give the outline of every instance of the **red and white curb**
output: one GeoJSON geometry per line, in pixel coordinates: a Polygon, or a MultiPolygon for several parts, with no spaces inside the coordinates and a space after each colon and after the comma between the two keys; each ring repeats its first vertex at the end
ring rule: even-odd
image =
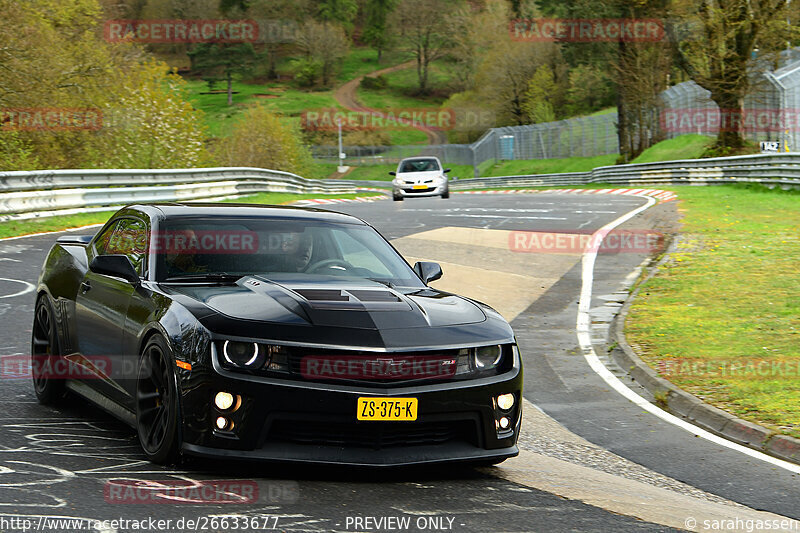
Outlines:
{"type": "Polygon", "coordinates": [[[350,203],[360,203],[371,202],[379,200],[384,200],[388,198],[387,196],[365,196],[363,197],[357,197],[353,199],[330,198],[328,199],[323,198],[300,200],[290,205],[304,207],[308,206],[350,203]]]}
{"type": "Polygon", "coordinates": [[[467,191],[454,191],[454,194],[533,194],[537,193],[556,194],[586,194],[627,195],[647,197],[651,197],[664,202],[675,200],[677,196],[674,192],[670,191],[655,189],[632,189],[626,188],[604,189],[580,189],[572,188],[570,189],[533,189],[499,190],[467,191]]]}

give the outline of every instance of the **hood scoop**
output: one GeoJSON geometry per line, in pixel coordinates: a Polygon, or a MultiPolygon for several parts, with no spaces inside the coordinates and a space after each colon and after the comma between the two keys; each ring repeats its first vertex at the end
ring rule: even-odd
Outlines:
{"type": "Polygon", "coordinates": [[[406,311],[411,309],[410,305],[393,292],[382,290],[358,289],[342,290],[297,288],[291,290],[300,296],[314,309],[358,310],[379,311],[406,311]]]}

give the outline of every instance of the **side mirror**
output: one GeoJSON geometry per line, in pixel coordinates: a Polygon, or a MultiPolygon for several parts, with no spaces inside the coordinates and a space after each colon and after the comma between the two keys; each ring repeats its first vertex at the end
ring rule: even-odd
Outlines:
{"type": "Polygon", "coordinates": [[[443,171],[443,173],[448,173],[452,170],[449,168],[445,168],[443,171]]]}
{"type": "Polygon", "coordinates": [[[426,285],[430,282],[440,279],[443,274],[441,267],[438,263],[432,262],[417,262],[413,268],[426,285]]]}
{"type": "Polygon", "coordinates": [[[139,276],[129,259],[126,255],[116,254],[112,255],[99,255],[94,257],[89,265],[89,269],[93,272],[98,274],[121,278],[136,286],[141,282],[139,276]]]}
{"type": "Polygon", "coordinates": [[[396,172],[395,171],[391,171],[390,170],[389,175],[396,176],[396,172]]]}

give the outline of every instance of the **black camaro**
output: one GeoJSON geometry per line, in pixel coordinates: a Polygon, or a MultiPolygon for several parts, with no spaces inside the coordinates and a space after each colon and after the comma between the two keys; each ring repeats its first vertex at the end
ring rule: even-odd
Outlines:
{"type": "Polygon", "coordinates": [[[487,305],[427,287],[442,274],[439,264],[422,262],[412,268],[374,228],[352,216],[314,209],[226,204],[161,204],[129,206],[117,212],[95,236],[62,236],[49,252],[38,282],[32,338],[32,368],[36,395],[43,404],[57,401],[66,389],[81,395],[136,428],[145,456],[157,463],[175,462],[181,453],[211,457],[381,466],[456,461],[492,464],[516,455],[521,416],[522,367],[513,332],[507,322],[487,305]]]}

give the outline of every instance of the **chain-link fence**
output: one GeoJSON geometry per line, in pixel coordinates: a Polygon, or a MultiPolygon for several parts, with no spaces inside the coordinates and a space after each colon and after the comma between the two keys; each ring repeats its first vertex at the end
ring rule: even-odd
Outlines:
{"type": "MultiPolygon", "coordinates": [[[[800,60],[792,62],[784,61],[785,65],[774,71],[767,71],[751,76],[751,92],[745,97],[742,110],[720,110],[717,104],[710,97],[711,93],[693,81],[687,81],[672,87],[662,93],[661,128],[666,139],[689,133],[717,136],[721,128],[738,129],[747,140],[754,142],[767,141],[780,141],[782,151],[797,150],[800,145],[800,65],[800,60]]],[[[787,53],[784,59],[794,57],[787,53]]]]}
{"type": "MultiPolygon", "coordinates": [[[[618,153],[616,126],[617,112],[576,118],[547,123],[489,129],[476,143],[466,144],[392,146],[349,146],[343,148],[347,165],[361,165],[389,163],[393,164],[406,157],[429,155],[438,157],[448,165],[473,165],[476,178],[482,165],[504,160],[523,160],[594,156],[618,153]]],[[[333,146],[314,146],[311,151],[315,159],[330,162],[338,162],[338,149],[333,146]]]]}

